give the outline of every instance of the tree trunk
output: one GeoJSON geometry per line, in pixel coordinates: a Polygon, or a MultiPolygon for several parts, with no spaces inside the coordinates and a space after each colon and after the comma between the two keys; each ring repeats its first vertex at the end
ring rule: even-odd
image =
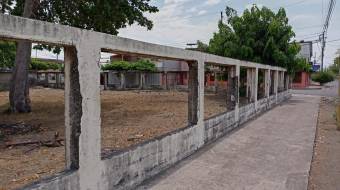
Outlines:
{"type": "MultiPolygon", "coordinates": [[[[16,53],[15,64],[12,76],[12,80],[11,80],[9,97],[10,103],[10,111],[13,113],[17,112],[20,113],[26,113],[31,111],[29,92],[28,68],[31,60],[31,54],[32,42],[20,41],[17,44],[17,49],[16,53]]],[[[33,17],[34,10],[36,7],[36,0],[25,0],[24,10],[23,17],[29,18],[33,17]]]]}

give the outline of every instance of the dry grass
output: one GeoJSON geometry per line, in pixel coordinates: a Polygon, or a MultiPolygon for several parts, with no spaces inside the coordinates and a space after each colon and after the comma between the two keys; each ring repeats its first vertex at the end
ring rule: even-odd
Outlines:
{"type": "MultiPolygon", "coordinates": [[[[127,92],[105,91],[101,93],[102,132],[102,149],[122,149],[186,126],[187,124],[187,93],[183,92],[145,92],[131,91],[127,92]],[[138,137],[132,141],[131,137],[138,137]]],[[[22,146],[24,147],[0,148],[0,189],[13,189],[37,180],[44,176],[48,176],[64,170],[65,160],[64,147],[52,148],[46,148],[42,147],[29,151],[33,146],[22,146]]],[[[26,123],[32,125],[40,126],[41,131],[7,137],[5,141],[47,140],[52,138],[55,132],[59,132],[61,137],[64,138],[64,92],[61,90],[49,89],[34,89],[30,91],[33,112],[28,114],[21,114],[7,115],[3,113],[8,107],[8,92],[0,92],[0,124],[26,123]]],[[[205,119],[225,111],[225,97],[220,95],[211,94],[207,94],[205,98],[205,119]]]]}

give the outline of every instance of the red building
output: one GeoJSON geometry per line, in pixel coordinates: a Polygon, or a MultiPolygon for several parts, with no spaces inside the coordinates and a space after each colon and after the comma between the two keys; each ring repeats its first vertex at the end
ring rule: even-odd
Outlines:
{"type": "Polygon", "coordinates": [[[292,88],[298,89],[299,88],[305,88],[309,86],[310,84],[310,73],[304,72],[297,72],[295,75],[294,80],[293,78],[292,88]]]}

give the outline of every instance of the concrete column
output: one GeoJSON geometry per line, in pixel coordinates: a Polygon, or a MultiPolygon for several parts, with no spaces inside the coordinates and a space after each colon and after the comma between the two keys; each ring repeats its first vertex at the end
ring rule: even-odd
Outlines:
{"type": "Polygon", "coordinates": [[[258,68],[255,68],[254,70],[255,74],[253,75],[255,75],[254,80],[254,98],[255,110],[257,110],[258,93],[258,78],[259,74],[258,70],[259,72],[258,68]]]}
{"type": "Polygon", "coordinates": [[[218,85],[217,76],[217,72],[214,71],[214,92],[217,93],[218,91],[218,85]]]}
{"type": "MultiPolygon", "coordinates": [[[[79,169],[79,137],[81,129],[82,103],[82,97],[80,91],[79,77],[77,53],[75,47],[65,47],[64,52],[65,50],[65,76],[64,81],[65,89],[64,94],[65,92],[65,132],[66,166],[67,169],[79,169]]],[[[48,74],[45,74],[46,79],[48,74]]]]}
{"type": "Polygon", "coordinates": [[[49,87],[49,74],[47,71],[45,74],[45,81],[46,87],[49,87]]]}
{"type": "Polygon", "coordinates": [[[107,90],[108,88],[108,74],[110,73],[106,72],[103,72],[104,78],[104,90],[107,90]]]}
{"type": "MultiPolygon", "coordinates": [[[[100,189],[102,172],[101,151],[101,118],[100,113],[101,109],[100,100],[100,56],[101,50],[95,36],[90,37],[86,36],[89,40],[79,42],[76,47],[77,48],[79,79],[80,91],[82,99],[81,106],[81,130],[79,138],[79,169],[80,189],[100,189]]],[[[88,35],[85,32],[84,35],[88,35]]],[[[85,37],[81,38],[85,40],[85,37]]]]}
{"type": "Polygon", "coordinates": [[[123,90],[126,88],[125,83],[125,73],[124,72],[120,72],[120,89],[123,90]]]}
{"type": "MultiPolygon", "coordinates": [[[[188,63],[189,68],[189,72],[188,89],[189,90],[188,95],[188,124],[191,125],[196,125],[198,122],[198,111],[199,107],[198,103],[199,97],[199,84],[198,63],[196,62],[192,62],[188,63]]],[[[166,87],[167,85],[167,72],[166,74],[166,87]]]]}
{"type": "Polygon", "coordinates": [[[56,85],[55,87],[57,90],[60,86],[59,82],[60,84],[59,73],[55,73],[56,79],[56,85]]]}
{"type": "MultiPolygon", "coordinates": [[[[198,97],[198,101],[197,99],[198,105],[198,124],[203,126],[204,124],[204,96],[205,90],[204,83],[205,65],[204,67],[205,63],[204,60],[198,60],[198,97]]],[[[204,127],[202,127],[202,141],[200,142],[204,142],[204,127]]]]}
{"type": "MultiPolygon", "coordinates": [[[[168,74],[169,73],[165,72],[165,89],[168,90],[168,74]]],[[[189,70],[189,74],[190,76],[190,72],[189,70]]],[[[190,81],[190,77],[189,75],[189,79],[190,81]]]]}
{"type": "Polygon", "coordinates": [[[236,100],[235,97],[235,86],[236,80],[235,82],[236,71],[236,67],[234,66],[230,66],[226,69],[228,70],[227,93],[227,101],[226,99],[227,105],[227,111],[230,111],[235,109],[236,100]]]}
{"type": "Polygon", "coordinates": [[[236,67],[236,79],[235,94],[235,98],[236,102],[235,107],[235,120],[236,122],[239,121],[239,96],[240,80],[240,67],[238,64],[236,67]]]}
{"type": "Polygon", "coordinates": [[[141,72],[140,73],[140,84],[139,88],[142,89],[144,89],[145,81],[145,73],[141,72]]]}
{"type": "Polygon", "coordinates": [[[268,98],[270,97],[270,88],[271,84],[270,75],[270,70],[268,69],[269,70],[265,70],[265,97],[268,98]]]}
{"type": "Polygon", "coordinates": [[[276,102],[277,104],[278,98],[278,86],[279,74],[277,70],[275,70],[274,73],[274,91],[276,102]]]}
{"type": "Polygon", "coordinates": [[[246,96],[249,102],[252,100],[251,93],[252,95],[252,82],[251,84],[252,78],[252,74],[251,69],[247,68],[247,85],[246,96]]]}
{"type": "Polygon", "coordinates": [[[286,90],[288,91],[290,88],[289,84],[290,86],[290,78],[287,72],[286,74],[286,82],[285,80],[286,84],[286,90]]]}
{"type": "Polygon", "coordinates": [[[282,78],[281,83],[281,91],[284,91],[285,87],[285,72],[283,71],[281,71],[281,80],[282,78]]]}

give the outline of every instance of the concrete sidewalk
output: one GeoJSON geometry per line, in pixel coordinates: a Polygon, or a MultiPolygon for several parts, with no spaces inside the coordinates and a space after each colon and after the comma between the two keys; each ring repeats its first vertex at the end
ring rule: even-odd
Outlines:
{"type": "Polygon", "coordinates": [[[205,148],[189,158],[143,185],[138,188],[140,190],[144,189],[161,190],[218,190],[281,190],[285,189],[294,190],[307,190],[308,178],[313,151],[314,140],[318,114],[319,102],[319,97],[299,95],[295,95],[289,101],[245,125],[244,127],[230,135],[205,148]]]}

